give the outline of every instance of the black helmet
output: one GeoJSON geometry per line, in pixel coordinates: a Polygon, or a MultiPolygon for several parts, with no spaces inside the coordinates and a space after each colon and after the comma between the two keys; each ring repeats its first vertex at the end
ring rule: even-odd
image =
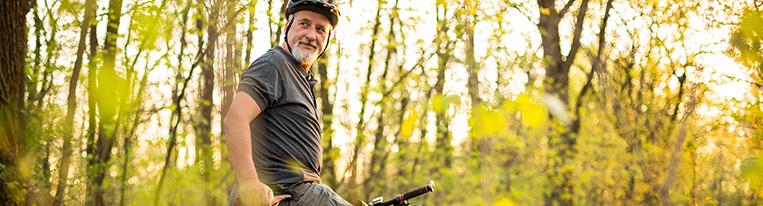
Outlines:
{"type": "Polygon", "coordinates": [[[333,28],[338,24],[338,20],[340,16],[340,13],[336,5],[332,3],[326,2],[322,0],[290,0],[284,15],[288,16],[302,10],[307,10],[319,13],[325,16],[329,20],[333,28]]]}

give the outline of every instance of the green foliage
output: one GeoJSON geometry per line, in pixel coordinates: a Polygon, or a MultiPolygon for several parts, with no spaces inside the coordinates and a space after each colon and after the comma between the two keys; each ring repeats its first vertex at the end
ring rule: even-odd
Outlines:
{"type": "Polygon", "coordinates": [[[756,156],[758,157],[753,157],[746,160],[741,164],[740,169],[742,178],[749,184],[751,190],[759,195],[763,195],[763,156],[756,156]]]}
{"type": "Polygon", "coordinates": [[[157,46],[157,41],[161,39],[172,39],[173,37],[171,32],[167,32],[174,29],[173,27],[177,21],[170,13],[165,12],[157,5],[150,4],[148,6],[136,8],[136,9],[132,16],[136,34],[136,41],[141,43],[141,48],[149,50],[155,49],[157,46]]]}
{"type": "MultiPolygon", "coordinates": [[[[167,184],[164,187],[161,194],[156,194],[155,187],[141,188],[136,187],[130,192],[128,205],[152,205],[155,197],[160,195],[162,200],[159,205],[191,205],[210,202],[206,199],[205,190],[210,188],[213,192],[212,195],[215,205],[227,205],[227,193],[224,189],[219,187],[229,187],[229,184],[217,185],[218,182],[205,183],[202,175],[198,166],[193,166],[181,169],[173,168],[168,171],[166,179],[167,184]]],[[[226,174],[227,170],[219,170],[212,175],[217,179],[223,178],[226,174]]],[[[151,184],[151,182],[142,182],[150,179],[140,179],[139,185],[151,184]]]]}
{"type": "Polygon", "coordinates": [[[745,65],[753,69],[758,69],[760,73],[763,68],[763,13],[757,11],[752,9],[746,9],[736,30],[732,35],[730,40],[731,44],[736,50],[738,60],[745,65]]]}
{"type": "Polygon", "coordinates": [[[0,181],[4,182],[8,188],[3,188],[12,194],[7,194],[10,201],[5,203],[10,204],[19,204],[24,202],[24,199],[27,192],[22,183],[19,179],[22,175],[18,174],[18,170],[16,168],[7,166],[0,163],[0,181]]]}
{"type": "Polygon", "coordinates": [[[457,96],[451,95],[447,96],[441,95],[435,95],[432,99],[431,106],[433,110],[434,111],[440,113],[445,112],[453,105],[460,105],[461,103],[460,98],[457,96]]]}
{"type": "MultiPolygon", "coordinates": [[[[763,144],[763,95],[759,87],[750,87],[748,98],[729,103],[696,97],[705,85],[703,71],[683,68],[710,67],[691,58],[693,54],[713,52],[686,46],[696,34],[685,31],[688,24],[707,15],[701,4],[689,1],[640,0],[617,2],[618,18],[611,17],[600,70],[595,71],[590,91],[578,98],[598,42],[594,40],[603,11],[603,1],[593,1],[585,18],[581,50],[570,69],[567,91],[548,95],[538,84],[551,70],[544,70],[542,43],[537,37],[546,31],[537,28],[538,15],[548,15],[564,6],[556,1],[556,8],[537,7],[536,1],[467,1],[438,0],[433,2],[400,1],[401,8],[389,8],[392,1],[385,1],[381,13],[399,18],[392,28],[387,20],[381,21],[378,34],[386,34],[391,27],[398,36],[370,35],[373,12],[366,12],[365,4],[339,3],[346,15],[325,58],[327,78],[333,114],[320,117],[334,124],[323,125],[334,145],[323,157],[334,161],[338,191],[342,196],[359,191],[373,191],[358,196],[393,196],[434,179],[439,189],[412,202],[427,205],[544,205],[552,186],[563,179],[553,172],[565,171],[570,174],[574,205],[642,205],[663,204],[756,205],[763,194],[763,159],[760,149],[763,144]],[[468,38],[474,38],[476,54],[478,69],[476,89],[465,84],[470,73],[464,53],[468,38]],[[357,69],[367,67],[363,51],[372,37],[386,43],[373,58],[369,82],[357,69]],[[360,145],[357,164],[360,174],[351,178],[346,170],[355,143],[360,145]],[[363,125],[357,126],[360,95],[367,95],[363,125]],[[569,159],[560,160],[561,143],[574,140],[569,159]],[[661,188],[670,174],[675,177],[666,200],[661,200],[661,188]],[[688,73],[682,97],[676,85],[677,73],[688,73]],[[379,147],[373,149],[377,117],[383,125],[379,147]],[[483,103],[469,104],[468,88],[477,93],[483,103]],[[685,141],[680,143],[678,132],[681,125],[688,127],[685,141]],[[397,53],[385,64],[377,64],[393,48],[397,53]],[[366,165],[374,152],[381,157],[376,165],[366,165]],[[444,21],[435,28],[432,19],[436,15],[444,21]],[[364,137],[359,143],[348,139],[355,134],[364,137]],[[667,169],[675,155],[675,174],[667,169]],[[405,87],[380,89],[394,82],[405,87]],[[686,109],[696,100],[699,112],[686,109]],[[569,128],[578,121],[580,128],[574,134],[569,128]],[[355,89],[375,85],[376,89],[361,91],[355,89]],[[421,56],[430,54],[432,58],[417,62],[421,56]],[[380,174],[365,174],[372,167],[380,174]],[[380,79],[382,71],[387,71],[387,79],[380,79]],[[435,6],[443,13],[432,14],[435,6]],[[472,28],[475,36],[466,36],[472,28]],[[352,178],[362,184],[350,184],[352,178]]],[[[280,1],[254,1],[249,5],[219,1],[191,1],[187,31],[180,31],[180,15],[186,0],[159,5],[164,1],[125,1],[123,19],[132,21],[119,27],[116,50],[116,60],[101,58],[103,50],[86,56],[96,65],[118,65],[114,68],[97,68],[96,107],[87,108],[87,93],[79,92],[75,120],[73,167],[65,203],[71,205],[87,204],[87,174],[105,170],[105,196],[108,204],[116,204],[123,188],[126,205],[151,205],[158,196],[160,205],[224,205],[235,174],[230,171],[223,136],[218,134],[221,114],[214,113],[211,119],[198,118],[199,107],[210,106],[218,113],[222,91],[216,87],[212,101],[199,101],[201,80],[198,69],[201,63],[211,63],[215,74],[238,73],[245,68],[228,68],[248,54],[255,59],[267,48],[281,21],[267,12],[277,13],[280,1]],[[95,116],[93,139],[108,131],[114,139],[110,161],[87,169],[89,148],[101,145],[88,145],[89,111],[95,116]],[[176,149],[167,151],[170,115],[182,108],[176,149]],[[172,84],[177,76],[189,79],[180,107],[171,104],[171,91],[180,91],[172,84]],[[211,145],[202,145],[196,133],[199,124],[212,124],[211,145]],[[220,35],[217,44],[208,45],[208,29],[211,22],[219,22],[220,35]],[[156,186],[168,153],[170,165],[160,194],[156,186]],[[138,74],[149,74],[144,96],[136,96],[140,87],[138,74]],[[240,46],[252,27],[252,48],[240,46]],[[122,189],[122,161],[127,160],[126,183],[122,189]],[[179,32],[186,32],[185,49],[181,54],[179,32]],[[215,61],[205,59],[210,47],[215,49],[215,61]],[[219,19],[207,18],[219,6],[219,19]],[[211,168],[205,168],[204,158],[211,158],[211,168]],[[251,12],[252,22],[240,20],[251,12]],[[131,156],[124,157],[126,145],[131,156]],[[132,57],[138,49],[143,55],[132,57]]],[[[0,179],[6,181],[8,175],[36,180],[32,185],[10,184],[16,188],[56,186],[58,164],[46,168],[43,164],[60,162],[61,130],[69,74],[80,27],[74,26],[84,10],[83,0],[39,1],[38,6],[42,18],[41,50],[27,56],[44,58],[35,66],[28,67],[29,112],[26,143],[32,152],[18,160],[22,165],[11,173],[0,164],[0,179]],[[40,151],[50,148],[50,157],[40,151]],[[46,86],[49,92],[37,95],[46,86]]],[[[750,83],[763,84],[763,19],[756,9],[746,9],[728,40],[732,47],[725,51],[750,70],[750,83]]],[[[105,1],[99,1],[97,24],[97,49],[102,48],[105,1]]],[[[561,26],[560,51],[566,52],[572,32],[561,26]]],[[[574,22],[578,2],[559,21],[563,26],[574,22]]],[[[299,162],[289,162],[295,169],[301,167],[299,162]]],[[[26,194],[12,194],[21,201],[26,194]]]]}

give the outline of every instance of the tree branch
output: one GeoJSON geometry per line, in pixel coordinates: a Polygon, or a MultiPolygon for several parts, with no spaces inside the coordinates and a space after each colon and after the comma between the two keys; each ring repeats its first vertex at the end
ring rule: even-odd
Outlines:
{"type": "Polygon", "coordinates": [[[573,41],[571,47],[567,56],[563,63],[563,69],[568,70],[574,61],[576,55],[580,46],[580,40],[582,33],[583,25],[588,6],[589,0],[583,0],[580,7],[579,13],[578,13],[574,31],[573,41]]]}
{"type": "MultiPolygon", "coordinates": [[[[569,0],[562,9],[561,11],[560,9],[559,16],[564,16],[567,11],[568,13],[569,9],[575,1],[576,0],[569,0]]],[[[584,3],[587,3],[587,1],[584,1],[584,3]]]]}

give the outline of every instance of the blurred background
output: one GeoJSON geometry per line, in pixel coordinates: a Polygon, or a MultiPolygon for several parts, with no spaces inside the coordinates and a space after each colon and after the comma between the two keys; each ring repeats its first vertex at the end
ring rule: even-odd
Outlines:
{"type": "MultiPolygon", "coordinates": [[[[411,202],[429,205],[763,205],[763,3],[759,0],[417,0],[338,0],[342,16],[327,51],[311,69],[320,82],[315,89],[323,126],[323,181],[354,205],[380,195],[388,198],[435,180],[437,190],[411,202]]],[[[2,142],[0,149],[1,201],[9,205],[225,205],[234,180],[221,130],[221,117],[227,110],[244,68],[283,39],[285,3],[280,0],[3,0],[3,50],[2,69],[2,142]]]]}

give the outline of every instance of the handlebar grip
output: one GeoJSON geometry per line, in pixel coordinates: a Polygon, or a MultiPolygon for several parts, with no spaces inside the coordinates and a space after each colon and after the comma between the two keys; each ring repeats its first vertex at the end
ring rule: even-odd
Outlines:
{"type": "Polygon", "coordinates": [[[409,192],[402,194],[398,195],[396,198],[383,202],[377,204],[373,204],[373,206],[383,206],[398,205],[412,198],[434,191],[435,185],[434,186],[434,181],[430,180],[427,185],[417,188],[409,192]]]}
{"type": "Polygon", "coordinates": [[[407,200],[424,194],[430,192],[434,191],[434,186],[435,188],[434,181],[430,180],[428,184],[424,186],[418,188],[406,193],[402,194],[402,198],[403,200],[407,200]]]}

